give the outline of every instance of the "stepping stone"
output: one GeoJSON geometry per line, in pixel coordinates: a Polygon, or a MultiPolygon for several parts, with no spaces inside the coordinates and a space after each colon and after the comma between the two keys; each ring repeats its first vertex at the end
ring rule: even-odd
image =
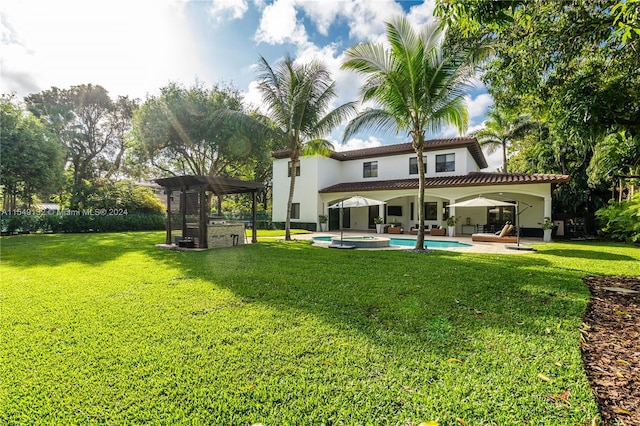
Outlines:
{"type": "Polygon", "coordinates": [[[635,294],[640,292],[634,290],[622,288],[620,287],[602,287],[602,289],[609,291],[627,294],[635,294]]]}

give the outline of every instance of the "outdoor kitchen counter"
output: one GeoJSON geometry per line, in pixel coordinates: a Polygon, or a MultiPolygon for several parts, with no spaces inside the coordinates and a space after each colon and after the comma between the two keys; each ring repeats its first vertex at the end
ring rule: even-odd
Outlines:
{"type": "Polygon", "coordinates": [[[207,225],[207,240],[208,248],[230,247],[235,245],[244,244],[245,238],[245,228],[243,223],[211,223],[207,225]]]}

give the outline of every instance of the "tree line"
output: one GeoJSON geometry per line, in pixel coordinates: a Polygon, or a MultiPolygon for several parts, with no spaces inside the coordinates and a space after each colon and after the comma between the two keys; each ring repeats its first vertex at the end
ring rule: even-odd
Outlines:
{"type": "MultiPolygon", "coordinates": [[[[53,201],[66,208],[83,210],[95,207],[123,207],[135,212],[163,212],[163,207],[150,194],[149,189],[134,183],[151,177],[181,174],[198,174],[264,181],[270,181],[269,153],[275,148],[269,141],[252,139],[214,114],[219,109],[249,112],[243,105],[240,93],[229,85],[218,85],[208,88],[199,83],[187,88],[177,83],[170,83],[156,96],[148,96],[144,102],[124,96],[113,99],[102,86],[90,84],[74,86],[67,89],[53,88],[18,99],[13,95],[3,95],[0,101],[2,117],[0,179],[3,191],[3,210],[9,211],[31,206],[35,200],[47,202],[53,201]]],[[[266,209],[267,196],[265,192],[260,198],[266,209]]]]}
{"type": "MultiPolygon", "coordinates": [[[[343,66],[365,77],[360,100],[375,106],[359,110],[355,101],[328,110],[336,96],[334,83],[325,65],[316,61],[303,65],[287,57],[273,67],[261,57],[258,80],[264,108],[260,111],[246,109],[239,92],[228,84],[206,88],[200,82],[188,88],[173,82],[142,102],[124,97],[112,100],[101,86],[86,85],[63,89],[55,88],[27,97],[22,105],[3,97],[3,154],[19,159],[1,166],[5,203],[18,195],[25,201],[60,178],[58,197],[73,206],[84,206],[90,187],[124,176],[138,178],[154,173],[227,176],[269,182],[271,170],[270,151],[288,148],[294,168],[301,155],[327,153],[332,147],[326,137],[333,128],[349,119],[344,139],[366,130],[390,129],[407,136],[420,158],[427,134],[434,134],[445,125],[454,124],[462,134],[468,126],[468,113],[463,101],[473,77],[479,74],[495,101],[484,128],[475,133],[484,146],[503,150],[503,171],[571,174],[571,182],[554,190],[554,211],[585,215],[605,206],[613,191],[618,201],[634,199],[640,170],[640,56],[639,1],[576,0],[571,2],[545,2],[473,0],[466,2],[437,1],[436,12],[442,20],[416,29],[403,17],[387,22],[387,44],[361,43],[346,50],[343,66]],[[10,151],[11,141],[4,137],[5,110],[19,124],[14,133],[24,132],[25,147],[39,139],[44,158],[49,159],[49,177],[36,179],[20,160],[20,150],[10,151]]],[[[287,212],[290,211],[296,176],[292,172],[287,212]]],[[[290,213],[286,214],[286,235],[289,240],[290,213]]],[[[266,209],[268,197],[266,192],[262,200],[266,209]]],[[[422,178],[418,195],[424,194],[422,178]]]]}

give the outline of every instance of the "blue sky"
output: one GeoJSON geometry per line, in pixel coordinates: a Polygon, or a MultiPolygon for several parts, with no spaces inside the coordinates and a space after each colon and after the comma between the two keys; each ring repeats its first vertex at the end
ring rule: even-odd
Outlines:
{"type": "MultiPolygon", "coordinates": [[[[173,80],[189,86],[197,80],[207,85],[229,81],[245,95],[245,101],[260,106],[260,97],[256,89],[256,63],[261,54],[273,65],[286,54],[301,62],[314,58],[324,61],[336,81],[339,98],[335,104],[357,99],[360,77],[339,69],[344,49],[360,41],[382,41],[384,37],[384,22],[395,15],[404,14],[417,26],[432,20],[433,1],[353,0],[220,0],[198,1],[158,0],[113,0],[96,2],[83,0],[8,0],[1,11],[2,41],[0,93],[16,92],[20,97],[56,86],[62,88],[89,83],[102,85],[112,96],[123,95],[144,99],[147,94],[157,94],[160,88],[173,80]]],[[[337,149],[352,149],[407,141],[406,135],[382,134],[362,134],[341,146],[341,128],[330,135],[337,149]]],[[[492,100],[480,83],[467,99],[470,115],[469,130],[479,129],[492,100]]],[[[487,156],[491,172],[500,164],[500,155],[487,156]]],[[[455,129],[449,128],[432,137],[458,135],[455,129]]]]}

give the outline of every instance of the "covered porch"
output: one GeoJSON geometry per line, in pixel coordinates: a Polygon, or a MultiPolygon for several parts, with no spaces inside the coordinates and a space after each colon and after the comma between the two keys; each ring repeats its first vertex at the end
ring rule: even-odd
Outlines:
{"type": "MultiPolygon", "coordinates": [[[[568,176],[560,175],[537,175],[489,173],[472,173],[468,175],[443,179],[427,179],[424,202],[425,218],[423,225],[428,229],[435,227],[447,227],[446,219],[450,216],[455,216],[459,219],[455,226],[455,233],[461,235],[469,235],[480,232],[494,232],[502,228],[505,222],[509,221],[523,230],[523,235],[534,237],[542,237],[542,230],[539,224],[546,217],[552,217],[552,185],[568,181],[568,176]],[[512,207],[449,207],[447,206],[480,196],[513,203],[512,207]],[[519,208],[516,215],[516,203],[519,208]]],[[[418,226],[418,212],[417,179],[414,180],[367,182],[364,188],[362,182],[346,183],[323,189],[319,193],[319,202],[324,213],[330,215],[326,207],[336,200],[358,193],[364,196],[387,202],[386,206],[372,206],[367,209],[353,209],[345,214],[345,228],[355,230],[374,230],[373,218],[379,216],[383,218],[385,225],[397,224],[407,234],[418,226]]],[[[336,224],[330,220],[330,229],[337,229],[336,224]]]]}

